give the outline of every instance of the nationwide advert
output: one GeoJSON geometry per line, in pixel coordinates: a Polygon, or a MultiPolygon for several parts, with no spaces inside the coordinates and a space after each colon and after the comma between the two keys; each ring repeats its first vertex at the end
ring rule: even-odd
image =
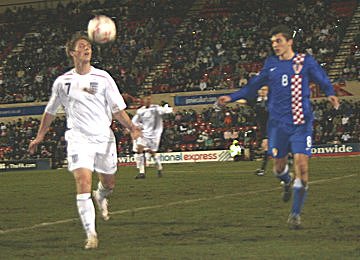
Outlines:
{"type": "MultiPolygon", "coordinates": [[[[183,151],[179,152],[159,153],[160,158],[162,163],[175,163],[198,162],[205,162],[228,161],[234,161],[228,150],[212,150],[208,151],[191,151],[187,152],[183,151]]],[[[360,155],[360,143],[350,143],[348,144],[338,144],[316,145],[311,148],[312,156],[315,157],[340,156],[360,155]]],[[[128,166],[136,164],[134,157],[131,155],[127,156],[121,157],[118,158],[118,165],[124,166],[128,165],[128,166]]],[[[153,161],[149,161],[150,164],[154,163],[153,161]]]]}

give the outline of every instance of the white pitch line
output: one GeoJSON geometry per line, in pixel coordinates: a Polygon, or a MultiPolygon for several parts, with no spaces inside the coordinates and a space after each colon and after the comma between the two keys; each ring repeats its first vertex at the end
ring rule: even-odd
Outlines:
{"type": "MultiPolygon", "coordinates": [[[[212,197],[205,197],[201,198],[184,200],[162,204],[157,205],[140,207],[131,209],[120,210],[111,212],[111,215],[119,215],[127,213],[132,213],[140,211],[155,209],[174,206],[181,205],[203,201],[207,201],[217,199],[222,199],[228,197],[250,195],[261,193],[274,191],[280,189],[281,187],[269,189],[251,191],[234,193],[230,194],[217,195],[212,197]]],[[[26,227],[8,229],[6,230],[0,230],[0,234],[14,233],[15,232],[30,230],[43,227],[61,224],[67,223],[75,221],[78,221],[78,218],[72,218],[51,222],[46,222],[26,227]]],[[[352,177],[358,174],[347,175],[343,176],[309,182],[311,184],[315,184],[333,181],[335,180],[339,180],[352,177]]]]}

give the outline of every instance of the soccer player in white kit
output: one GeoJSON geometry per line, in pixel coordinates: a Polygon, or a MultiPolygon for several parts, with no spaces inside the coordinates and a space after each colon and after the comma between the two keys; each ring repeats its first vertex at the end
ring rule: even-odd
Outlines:
{"type": "Polygon", "coordinates": [[[162,177],[162,165],[160,160],[160,156],[156,154],[160,145],[161,135],[163,131],[163,124],[162,115],[169,113],[173,113],[173,109],[167,105],[163,107],[158,105],[152,104],[152,100],[151,95],[146,95],[143,100],[144,104],[145,105],[138,109],[135,115],[132,120],[134,124],[139,126],[142,130],[142,136],[136,139],[134,145],[136,145],[134,150],[138,153],[135,155],[137,162],[137,166],[139,170],[139,174],[134,178],[139,179],[144,179],[146,175],[145,174],[145,159],[144,152],[148,152],[154,159],[157,166],[158,173],[158,177],[162,177]]]}
{"type": "Polygon", "coordinates": [[[124,109],[126,105],[112,77],[105,71],[92,67],[90,62],[92,54],[91,43],[86,36],[76,34],[66,45],[66,54],[74,61],[74,68],[56,79],[53,85],[51,98],[45,109],[36,138],[30,142],[29,151],[32,155],[36,150],[38,145],[43,139],[56,114],[58,107],[63,105],[67,119],[67,129],[65,136],[67,143],[68,170],[72,172],[75,178],[77,193],[76,197],[78,210],[87,237],[85,249],[98,248],[98,239],[95,224],[95,210],[91,195],[92,177],[92,172],[97,171],[99,179],[98,187],[92,194],[104,220],[108,220],[107,198],[111,193],[115,185],[115,174],[117,170],[117,152],[115,138],[110,126],[114,116],[123,126],[129,129],[133,138],[138,138],[141,134],[140,129],[134,125],[124,109]]]}

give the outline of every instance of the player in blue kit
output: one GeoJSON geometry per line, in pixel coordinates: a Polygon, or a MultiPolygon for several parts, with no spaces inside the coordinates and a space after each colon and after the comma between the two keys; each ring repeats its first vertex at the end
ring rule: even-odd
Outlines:
{"type": "Polygon", "coordinates": [[[267,129],[269,144],[269,153],[274,159],[274,173],[284,184],[283,200],[288,201],[291,196],[291,178],[287,161],[287,156],[290,151],[294,156],[294,162],[295,178],[293,184],[293,202],[290,214],[288,219],[288,223],[291,228],[299,228],[301,223],[300,219],[300,215],[308,190],[308,161],[311,154],[312,138],[312,131],[313,115],[310,100],[310,90],[309,85],[310,81],[319,84],[333,106],[337,109],[339,106],[339,100],[335,95],[333,87],[329,79],[324,71],[311,55],[293,52],[293,32],[286,26],[280,25],[273,28],[270,33],[272,47],[275,55],[268,57],[265,62],[263,68],[258,75],[251,78],[248,84],[241,89],[229,95],[219,97],[217,103],[220,105],[240,99],[254,99],[259,89],[266,84],[269,88],[268,99],[268,109],[269,115],[267,129]]]}

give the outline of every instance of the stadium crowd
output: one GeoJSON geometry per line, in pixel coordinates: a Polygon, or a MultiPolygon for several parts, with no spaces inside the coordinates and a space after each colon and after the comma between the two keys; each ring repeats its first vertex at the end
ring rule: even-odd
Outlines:
{"type": "MultiPolygon", "coordinates": [[[[333,59],[349,18],[340,18],[332,10],[327,1],[310,1],[298,3],[295,10],[289,6],[276,4],[276,1],[211,1],[203,6],[198,15],[189,16],[184,20],[193,2],[189,0],[179,2],[174,0],[132,1],[122,2],[107,0],[101,4],[96,0],[85,2],[71,2],[66,5],[59,3],[56,9],[38,11],[28,7],[16,10],[9,10],[0,18],[13,26],[0,27],[3,37],[0,43],[0,53],[6,57],[0,83],[0,103],[40,102],[48,100],[52,83],[56,76],[67,70],[71,65],[64,57],[64,45],[68,37],[75,31],[84,30],[89,19],[96,13],[105,12],[116,21],[119,33],[116,41],[110,45],[94,47],[93,57],[95,65],[110,72],[117,83],[122,93],[137,97],[142,90],[145,78],[155,66],[161,62],[166,52],[169,60],[167,67],[155,75],[153,86],[153,93],[236,88],[245,84],[251,75],[259,71],[265,58],[272,50],[267,40],[269,28],[278,23],[285,23],[297,30],[296,36],[301,44],[296,49],[309,52],[325,67],[333,59]],[[22,49],[7,56],[10,51],[21,39],[25,40],[22,49]],[[180,23],[185,27],[180,31],[180,23]]],[[[359,69],[349,61],[350,71],[359,69]]]]}
{"type": "MultiPolygon", "coordinates": [[[[65,42],[74,31],[84,30],[89,19],[95,14],[104,12],[117,22],[118,38],[109,45],[93,47],[94,65],[110,72],[124,96],[138,96],[143,88],[145,78],[156,65],[162,62],[165,54],[168,60],[165,68],[154,75],[153,93],[225,89],[242,87],[250,77],[261,69],[263,60],[272,52],[268,40],[269,27],[282,22],[296,29],[297,50],[311,53],[325,68],[334,57],[350,17],[339,17],[332,9],[328,1],[312,1],[298,2],[295,9],[285,5],[280,5],[275,1],[209,1],[199,9],[197,15],[188,15],[194,1],[157,0],[149,1],[126,1],[106,0],[102,3],[96,0],[85,2],[71,2],[65,5],[60,2],[55,9],[35,10],[31,6],[7,10],[1,17],[0,33],[4,36],[0,41],[0,55],[4,60],[0,78],[0,104],[48,101],[52,82],[57,76],[72,66],[64,57],[65,42]],[[20,41],[24,41],[16,52],[11,52],[20,41]]],[[[180,111],[165,118],[165,126],[160,151],[172,151],[226,149],[235,138],[246,146],[255,147],[259,145],[254,111],[251,107],[238,105],[217,113],[212,107],[199,112],[192,109],[180,111]]],[[[315,115],[313,140],[315,144],[359,142],[359,101],[344,101],[340,111],[334,111],[322,101],[314,101],[315,115]]],[[[29,159],[27,148],[29,140],[35,136],[39,125],[39,119],[29,118],[7,123],[0,122],[0,160],[29,159]]],[[[52,158],[60,161],[64,158],[66,145],[63,134],[66,128],[64,118],[57,117],[44,143],[36,154],[37,158],[52,158]]],[[[355,38],[351,55],[347,58],[341,79],[359,79],[359,36],[355,38]]],[[[112,126],[118,141],[119,155],[131,154],[131,138],[115,121],[112,126]]]]}
{"type": "MultiPolygon", "coordinates": [[[[160,152],[182,151],[220,149],[227,149],[235,138],[244,146],[254,149],[261,143],[257,131],[255,119],[256,115],[255,111],[249,106],[236,105],[219,112],[210,107],[198,112],[192,109],[183,110],[171,115],[167,115],[164,119],[164,128],[160,148],[160,152]]],[[[343,100],[339,110],[332,109],[326,101],[315,101],[313,102],[314,112],[314,144],[335,144],[360,142],[360,101],[343,100]]],[[[16,121],[6,123],[0,122],[0,160],[14,160],[35,158],[29,156],[27,149],[29,140],[35,137],[40,123],[39,119],[33,118],[24,119],[20,118],[16,121]]],[[[65,147],[64,132],[66,128],[64,117],[57,117],[39,150],[35,153],[36,158],[51,158],[56,161],[62,161],[65,157],[66,152],[65,147]]],[[[132,142],[129,134],[114,121],[112,127],[118,143],[118,151],[120,156],[125,156],[132,153],[132,142]]]]}
{"type": "Polygon", "coordinates": [[[175,35],[175,43],[170,49],[170,63],[162,72],[157,74],[154,83],[154,93],[202,90],[212,90],[242,87],[250,77],[261,69],[262,63],[271,52],[271,47],[267,39],[269,30],[274,24],[283,23],[296,29],[295,42],[301,43],[294,49],[312,54],[326,69],[328,63],[334,58],[343,33],[347,20],[341,20],[335,13],[330,10],[330,6],[321,1],[310,1],[306,5],[302,2],[298,3],[295,9],[273,3],[265,3],[261,1],[237,1],[227,5],[220,1],[220,5],[205,6],[201,18],[193,17],[182,33],[175,35]]]}
{"type": "MultiPolygon", "coordinates": [[[[0,103],[40,102],[48,100],[52,83],[56,76],[68,70],[71,66],[70,62],[64,56],[65,44],[70,35],[77,31],[84,31],[90,18],[96,13],[102,13],[106,7],[106,14],[114,18],[119,32],[115,42],[110,45],[102,46],[94,46],[93,55],[94,65],[110,72],[117,83],[122,93],[137,95],[137,90],[141,89],[145,76],[153,65],[159,62],[161,51],[171,38],[184,13],[190,5],[191,1],[187,0],[181,2],[170,0],[156,1],[130,1],[129,6],[119,4],[117,1],[107,1],[100,7],[97,1],[91,1],[87,3],[71,2],[65,6],[60,4],[54,10],[40,11],[34,11],[26,8],[23,12],[38,19],[28,19],[35,22],[28,29],[23,39],[24,41],[22,49],[9,55],[4,63],[0,92],[0,103]]],[[[18,42],[14,41],[12,45],[18,42]]]]}
{"type": "Polygon", "coordinates": [[[360,34],[359,34],[354,38],[354,42],[352,46],[350,55],[346,58],[345,62],[345,66],[343,69],[342,76],[342,80],[360,80],[360,69],[359,71],[360,65],[360,34]]]}

